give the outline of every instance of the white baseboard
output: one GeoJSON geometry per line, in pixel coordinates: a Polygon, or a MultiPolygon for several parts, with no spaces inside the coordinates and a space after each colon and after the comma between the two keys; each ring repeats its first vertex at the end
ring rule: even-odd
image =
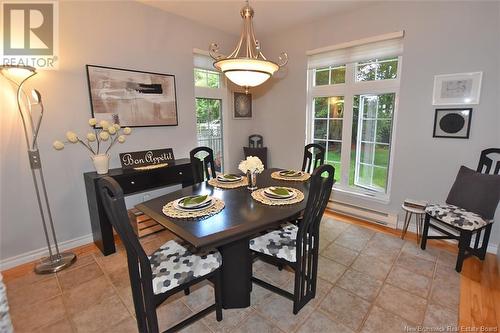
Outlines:
{"type": "MultiPolygon", "coordinates": [[[[45,247],[39,249],[30,251],[25,253],[1,260],[0,261],[0,271],[8,269],[19,265],[37,260],[48,255],[48,249],[45,247]]],[[[87,235],[83,236],[69,240],[59,243],[59,247],[60,251],[64,251],[94,242],[93,241],[92,233],[87,235]]]]}

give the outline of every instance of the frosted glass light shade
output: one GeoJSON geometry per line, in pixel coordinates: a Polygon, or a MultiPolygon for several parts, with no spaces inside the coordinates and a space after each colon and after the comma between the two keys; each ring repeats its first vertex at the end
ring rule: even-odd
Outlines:
{"type": "Polygon", "coordinates": [[[4,76],[14,81],[19,84],[21,82],[27,78],[35,73],[36,73],[36,69],[32,67],[28,66],[27,66],[2,65],[4,66],[0,66],[0,73],[4,76]]]}
{"type": "Polygon", "coordinates": [[[240,86],[247,87],[255,87],[267,81],[279,68],[278,64],[269,61],[247,58],[234,58],[232,59],[226,59],[220,60],[214,63],[214,67],[222,71],[230,81],[240,86]]]}

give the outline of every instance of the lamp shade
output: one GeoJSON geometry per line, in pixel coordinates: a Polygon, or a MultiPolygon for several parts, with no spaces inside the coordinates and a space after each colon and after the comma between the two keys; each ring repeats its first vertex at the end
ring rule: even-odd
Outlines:
{"type": "Polygon", "coordinates": [[[36,70],[34,67],[28,66],[7,65],[4,65],[0,66],[0,73],[5,77],[19,84],[21,82],[33,75],[36,74],[36,70]]]}
{"type": "Polygon", "coordinates": [[[213,42],[210,46],[210,55],[215,61],[213,65],[217,69],[223,72],[228,79],[239,86],[245,87],[248,93],[248,88],[257,86],[265,82],[277,71],[288,62],[288,57],[286,53],[282,52],[277,63],[270,61],[263,55],[261,45],[255,37],[252,20],[254,15],[254,10],[250,6],[247,0],[245,6],[241,9],[240,14],[244,22],[241,32],[240,39],[236,47],[230,55],[226,56],[220,53],[218,44],[213,42]]]}
{"type": "Polygon", "coordinates": [[[231,59],[226,59],[220,60],[214,63],[214,67],[222,71],[227,77],[230,80],[237,85],[247,87],[255,87],[267,81],[279,68],[278,64],[269,61],[247,58],[235,58],[231,59]]]}

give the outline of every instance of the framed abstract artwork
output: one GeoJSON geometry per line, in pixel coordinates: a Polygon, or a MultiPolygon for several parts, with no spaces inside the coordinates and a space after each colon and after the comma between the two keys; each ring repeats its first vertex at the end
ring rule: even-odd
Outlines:
{"type": "Polygon", "coordinates": [[[462,73],[456,74],[438,75],[434,77],[433,101],[433,105],[466,105],[479,104],[482,76],[482,72],[472,72],[470,73],[462,73]]]}
{"type": "Polygon", "coordinates": [[[175,75],[148,72],[93,65],[86,65],[92,116],[98,120],[105,120],[125,126],[134,127],[163,126],[177,126],[178,122],[175,79],[175,75]]]}
{"type": "Polygon", "coordinates": [[[236,119],[248,119],[252,118],[252,95],[247,93],[244,93],[234,92],[234,109],[233,118],[236,119]]]}
{"type": "Polygon", "coordinates": [[[472,108],[451,108],[449,109],[435,109],[435,115],[433,137],[442,138],[462,138],[466,139],[469,138],[470,129],[472,113],[472,108]]]}

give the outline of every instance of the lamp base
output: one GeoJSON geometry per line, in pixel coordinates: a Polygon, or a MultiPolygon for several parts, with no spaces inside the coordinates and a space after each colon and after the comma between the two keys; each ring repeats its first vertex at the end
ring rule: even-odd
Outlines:
{"type": "Polygon", "coordinates": [[[69,252],[63,252],[58,255],[54,255],[47,257],[43,258],[35,264],[34,270],[36,274],[48,274],[57,272],[62,270],[72,265],[76,260],[76,254],[69,252]]]}

